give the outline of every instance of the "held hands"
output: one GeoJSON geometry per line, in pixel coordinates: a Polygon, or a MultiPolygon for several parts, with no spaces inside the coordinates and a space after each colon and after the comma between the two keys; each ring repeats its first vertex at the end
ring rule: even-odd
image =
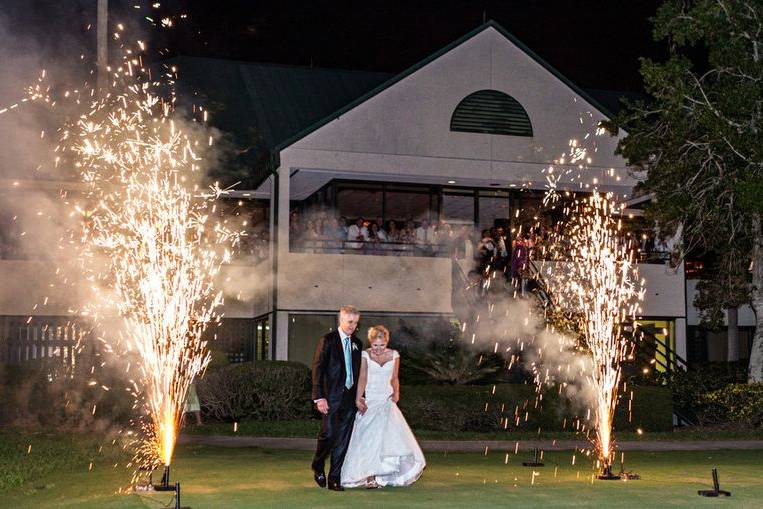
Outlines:
{"type": "Polygon", "coordinates": [[[327,414],[329,410],[329,406],[326,399],[320,399],[315,402],[318,411],[323,414],[327,414]]]}
{"type": "Polygon", "coordinates": [[[399,394],[397,393],[393,393],[390,399],[393,401],[391,402],[397,403],[399,400],[399,394]]]}
{"type": "Polygon", "coordinates": [[[356,405],[361,415],[362,415],[366,412],[368,408],[364,398],[360,398],[356,400],[356,405]]]}

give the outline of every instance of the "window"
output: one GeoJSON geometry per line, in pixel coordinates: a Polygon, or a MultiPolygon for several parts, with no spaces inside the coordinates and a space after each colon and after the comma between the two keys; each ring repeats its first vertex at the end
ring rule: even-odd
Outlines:
{"type": "Polygon", "coordinates": [[[431,195],[428,189],[424,188],[415,188],[408,190],[388,189],[385,194],[384,221],[394,220],[400,222],[409,220],[413,220],[418,222],[424,220],[431,221],[430,212],[430,207],[431,195]]]}
{"type": "Polygon", "coordinates": [[[269,320],[266,318],[256,320],[255,324],[255,343],[254,360],[267,360],[270,356],[270,333],[269,320]]]}
{"type": "Polygon", "coordinates": [[[500,191],[480,191],[478,206],[479,210],[478,225],[480,229],[488,229],[498,225],[507,226],[509,223],[510,213],[508,192],[500,191]]]}
{"type": "MultiPolygon", "coordinates": [[[[369,327],[380,323],[390,330],[390,347],[400,349],[412,344],[433,341],[448,341],[453,331],[453,324],[447,317],[439,316],[361,314],[360,320],[356,334],[365,344],[369,327]]],[[[288,359],[310,366],[318,339],[324,334],[337,328],[337,313],[289,314],[288,343],[288,359]]]]}
{"type": "Polygon", "coordinates": [[[442,213],[441,218],[447,222],[453,224],[464,224],[473,225],[475,217],[475,196],[473,192],[454,192],[444,191],[442,197],[442,213]]]}
{"type": "Polygon", "coordinates": [[[507,94],[496,90],[481,90],[471,94],[461,101],[452,114],[450,127],[451,131],[532,137],[533,133],[531,123],[526,111],[518,101],[507,94]]]}
{"type": "Polygon", "coordinates": [[[381,186],[362,186],[358,185],[351,187],[340,187],[337,191],[337,207],[339,216],[344,216],[348,218],[374,218],[382,215],[382,206],[383,194],[381,186]]]}

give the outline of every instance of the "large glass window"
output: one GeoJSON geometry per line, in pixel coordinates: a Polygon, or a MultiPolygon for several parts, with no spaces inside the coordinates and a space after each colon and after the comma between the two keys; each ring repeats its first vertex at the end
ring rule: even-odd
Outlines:
{"type": "Polygon", "coordinates": [[[479,209],[478,225],[480,229],[488,229],[497,225],[508,226],[510,219],[509,193],[505,191],[480,191],[479,196],[478,211],[479,209]]]}
{"type": "Polygon", "coordinates": [[[383,194],[381,186],[365,186],[361,185],[345,186],[338,187],[336,196],[338,215],[353,219],[361,217],[366,218],[374,218],[382,216],[383,208],[383,194]]]}
{"type": "Polygon", "coordinates": [[[441,219],[451,224],[462,224],[473,225],[475,213],[475,196],[474,192],[444,191],[442,197],[442,208],[441,219]]]}
{"type": "MultiPolygon", "coordinates": [[[[448,341],[454,329],[449,319],[443,316],[393,315],[384,315],[362,314],[356,334],[365,345],[369,327],[376,325],[384,325],[390,332],[390,348],[403,349],[413,344],[434,341],[448,341]]],[[[289,319],[289,338],[288,357],[290,361],[296,361],[310,366],[318,339],[324,334],[337,328],[337,316],[334,312],[324,314],[290,314],[289,319]]]]}
{"type": "Polygon", "coordinates": [[[396,189],[388,189],[385,194],[384,200],[384,218],[385,222],[391,220],[402,222],[409,220],[413,220],[417,222],[424,220],[431,221],[431,217],[430,213],[431,209],[430,204],[432,196],[428,189],[424,188],[413,188],[408,190],[396,189]]]}
{"type": "Polygon", "coordinates": [[[270,356],[270,332],[269,321],[267,317],[255,320],[255,329],[254,360],[267,360],[270,356]]]}

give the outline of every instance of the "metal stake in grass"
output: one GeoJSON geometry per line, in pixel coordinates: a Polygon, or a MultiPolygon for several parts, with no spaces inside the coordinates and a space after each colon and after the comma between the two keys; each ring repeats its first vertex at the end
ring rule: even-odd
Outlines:
{"type": "Polygon", "coordinates": [[[540,460],[542,460],[542,456],[541,452],[539,448],[535,447],[533,450],[533,453],[530,460],[522,463],[523,466],[530,467],[541,467],[545,464],[540,460]]]}
{"type": "Polygon", "coordinates": [[[720,490],[717,469],[715,466],[712,470],[713,486],[713,490],[698,490],[698,495],[708,497],[731,496],[730,491],[720,490]]]}
{"type": "Polygon", "coordinates": [[[175,492],[175,509],[192,509],[187,506],[181,506],[180,489],[180,483],[175,481],[174,485],[169,483],[170,469],[170,465],[165,465],[160,484],[153,486],[154,491],[163,492],[175,492]]]}
{"type": "Polygon", "coordinates": [[[613,474],[611,465],[605,464],[602,469],[600,475],[598,475],[598,480],[621,480],[621,475],[613,474]]]}

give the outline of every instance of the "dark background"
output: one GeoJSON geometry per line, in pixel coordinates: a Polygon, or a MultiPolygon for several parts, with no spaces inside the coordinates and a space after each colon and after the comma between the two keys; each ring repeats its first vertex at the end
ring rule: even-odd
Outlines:
{"type": "MultiPolygon", "coordinates": [[[[637,91],[641,88],[638,57],[662,58],[665,53],[664,44],[653,42],[649,17],[654,15],[659,2],[648,0],[548,1],[448,0],[399,2],[391,0],[316,0],[309,2],[286,0],[209,0],[163,1],[158,9],[146,0],[110,0],[111,23],[123,22],[127,27],[126,40],[140,37],[149,41],[156,52],[152,59],[181,54],[253,61],[392,72],[399,72],[480,25],[484,19],[494,19],[574,82],[582,87],[637,91]],[[165,16],[173,17],[173,28],[160,28],[159,20],[165,16]]],[[[77,60],[83,52],[90,58],[94,50],[95,29],[86,30],[88,24],[95,24],[95,0],[4,0],[0,15],[7,31],[23,37],[19,52],[29,48],[29,40],[35,41],[35,51],[57,61],[77,60]]]]}

